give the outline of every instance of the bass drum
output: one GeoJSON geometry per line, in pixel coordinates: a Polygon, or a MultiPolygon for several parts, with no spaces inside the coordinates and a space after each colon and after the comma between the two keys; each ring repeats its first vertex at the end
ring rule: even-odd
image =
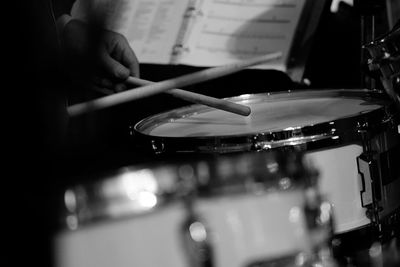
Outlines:
{"type": "Polygon", "coordinates": [[[199,105],[194,105],[151,116],[137,123],[133,129],[134,140],[156,153],[226,153],[250,151],[261,151],[273,149],[303,151],[308,159],[320,170],[319,184],[321,192],[325,194],[334,206],[335,216],[335,234],[340,235],[352,232],[362,232],[366,229],[378,229],[379,235],[386,233],[392,236],[394,229],[398,231],[400,203],[400,174],[398,161],[400,137],[399,113],[384,93],[379,91],[341,89],[343,90],[313,90],[244,95],[227,99],[251,107],[252,112],[249,118],[199,105]]]}

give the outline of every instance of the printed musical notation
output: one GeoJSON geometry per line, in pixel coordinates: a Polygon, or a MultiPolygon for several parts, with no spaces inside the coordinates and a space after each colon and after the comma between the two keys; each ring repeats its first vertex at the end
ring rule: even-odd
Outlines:
{"type": "Polygon", "coordinates": [[[135,51],[140,61],[145,63],[166,64],[170,63],[171,59],[171,54],[176,43],[177,36],[184,19],[182,15],[186,11],[187,5],[187,1],[161,0],[142,0],[137,1],[131,16],[132,17],[126,36],[129,42],[135,51]]]}
{"type": "Polygon", "coordinates": [[[106,25],[108,29],[118,32],[124,35],[134,50],[140,62],[146,63],[169,64],[171,60],[171,52],[176,42],[177,36],[183,23],[184,19],[183,15],[186,11],[188,4],[188,0],[91,0],[77,0],[74,4],[71,15],[77,19],[87,20],[89,16],[101,10],[105,16],[106,25]]]}
{"type": "MultiPolygon", "coordinates": [[[[140,62],[144,63],[167,64],[183,64],[197,66],[213,66],[232,63],[234,61],[277,51],[283,52],[284,57],[262,68],[276,68],[284,71],[288,55],[298,22],[306,0],[117,0],[89,0],[98,6],[103,4],[108,10],[113,23],[109,24],[109,28],[124,34],[135,51],[140,62]],[[110,2],[120,2],[117,15],[115,8],[111,8],[110,2]]],[[[78,0],[77,2],[88,2],[88,0],[78,0]]]]}
{"type": "Polygon", "coordinates": [[[218,62],[230,63],[236,60],[260,55],[266,53],[277,51],[282,51],[285,56],[281,59],[262,68],[276,68],[284,71],[288,53],[292,42],[301,12],[305,2],[304,0],[289,0],[285,1],[273,0],[212,0],[203,2],[202,9],[203,16],[192,30],[188,45],[190,52],[185,58],[182,58],[182,62],[187,63],[194,62],[199,65],[216,65],[221,64],[218,62]]]}

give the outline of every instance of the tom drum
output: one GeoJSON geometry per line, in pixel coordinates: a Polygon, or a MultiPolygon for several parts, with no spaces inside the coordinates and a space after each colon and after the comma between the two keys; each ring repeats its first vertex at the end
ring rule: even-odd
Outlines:
{"type": "Polygon", "coordinates": [[[302,154],[281,154],[265,152],[216,157],[188,162],[151,164],[139,166],[130,166],[98,177],[97,182],[78,185],[65,190],[63,205],[63,226],[54,237],[56,267],[84,267],[171,266],[179,267],[192,266],[226,266],[249,267],[270,264],[274,266],[308,266],[309,262],[321,263],[333,260],[327,256],[332,230],[332,214],[330,204],[322,200],[315,186],[316,172],[305,164],[302,154]]]}

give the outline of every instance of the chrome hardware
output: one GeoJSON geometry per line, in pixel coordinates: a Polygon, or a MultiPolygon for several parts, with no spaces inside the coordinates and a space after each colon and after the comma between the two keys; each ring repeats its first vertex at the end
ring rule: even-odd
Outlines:
{"type": "Polygon", "coordinates": [[[307,266],[337,267],[338,265],[331,249],[334,230],[333,226],[334,224],[333,208],[331,204],[322,197],[314,188],[311,188],[306,191],[306,200],[307,198],[305,209],[307,218],[307,222],[311,246],[311,252],[308,258],[308,262],[307,266]]]}
{"type": "Polygon", "coordinates": [[[379,227],[380,225],[380,217],[379,213],[384,209],[379,205],[380,193],[381,195],[380,188],[379,171],[377,161],[373,158],[373,154],[365,152],[358,157],[357,156],[358,171],[360,175],[361,179],[361,183],[360,194],[362,206],[363,207],[367,208],[366,215],[371,221],[373,223],[379,227]]]}
{"type": "Polygon", "coordinates": [[[362,47],[369,53],[368,65],[370,72],[379,72],[380,79],[383,88],[396,104],[400,110],[400,45],[399,47],[400,39],[400,27],[389,32],[385,36],[367,43],[367,44],[362,47]]]}
{"type": "Polygon", "coordinates": [[[248,267],[260,267],[279,266],[294,266],[298,267],[309,266],[310,256],[303,252],[301,252],[296,254],[273,259],[261,260],[255,261],[245,266],[248,267]]]}
{"type": "Polygon", "coordinates": [[[361,156],[357,157],[358,171],[360,175],[361,179],[361,185],[360,192],[362,207],[367,207],[372,204],[373,204],[374,199],[373,198],[373,191],[372,186],[373,180],[372,175],[378,171],[377,168],[376,162],[369,156],[368,155],[363,153],[361,156]]]}
{"type": "Polygon", "coordinates": [[[155,154],[159,154],[164,152],[165,150],[165,146],[163,142],[159,140],[151,140],[151,145],[153,150],[155,154]]]}
{"type": "Polygon", "coordinates": [[[182,229],[183,247],[186,251],[187,259],[188,263],[187,266],[200,267],[212,267],[212,249],[209,243],[209,233],[204,223],[199,219],[194,210],[193,203],[195,199],[195,191],[193,187],[192,190],[185,190],[187,191],[184,197],[184,203],[186,210],[188,214],[187,219],[184,221],[182,229]]]}
{"type": "MultiPolygon", "coordinates": [[[[382,175],[383,167],[379,160],[383,151],[381,147],[377,146],[376,141],[381,136],[373,133],[373,130],[367,121],[358,125],[358,132],[361,137],[361,141],[363,148],[363,152],[357,159],[358,172],[360,175],[361,182],[360,195],[362,207],[367,208],[366,215],[376,227],[381,228],[381,214],[383,210],[381,201],[382,195],[382,175]]],[[[387,112],[385,117],[388,117],[387,112]]]]}
{"type": "Polygon", "coordinates": [[[151,131],[155,126],[182,118],[189,117],[193,114],[198,114],[209,111],[208,107],[201,105],[193,105],[176,109],[153,116],[148,117],[135,124],[134,128],[136,141],[148,144],[153,140],[163,143],[168,151],[175,152],[205,152],[220,153],[267,150],[271,146],[278,147],[297,143],[296,150],[304,151],[321,149],[334,146],[352,144],[361,140],[359,130],[363,130],[363,124],[368,121],[368,127],[365,131],[374,133],[383,132],[392,127],[390,123],[382,123],[382,118],[388,118],[393,115],[393,121],[398,121],[399,114],[394,105],[383,91],[375,90],[360,90],[342,89],[340,90],[308,90],[292,92],[281,92],[244,95],[227,99],[233,102],[251,104],[258,104],[263,102],[284,100],[309,99],[324,97],[353,98],[375,103],[382,103],[382,107],[368,112],[364,112],[356,115],[319,123],[314,125],[302,125],[300,131],[298,127],[290,127],[283,129],[256,131],[242,134],[232,135],[228,132],[226,134],[211,136],[182,136],[178,133],[174,136],[152,136],[151,131]]]}
{"type": "Polygon", "coordinates": [[[329,249],[323,249],[317,253],[312,255],[302,252],[296,254],[273,259],[259,260],[246,265],[246,267],[265,267],[278,266],[307,267],[311,266],[318,267],[337,267],[339,266],[334,257],[329,249]]]}
{"type": "Polygon", "coordinates": [[[210,245],[208,241],[208,232],[205,225],[197,218],[193,215],[189,215],[188,219],[184,222],[182,234],[183,234],[183,245],[187,252],[188,260],[188,266],[197,267],[212,267],[212,250],[210,245]]]}
{"type": "Polygon", "coordinates": [[[155,164],[142,164],[144,165],[126,166],[113,171],[94,173],[98,178],[98,181],[88,184],[83,184],[72,186],[66,189],[63,196],[61,213],[62,221],[61,227],[66,227],[70,230],[75,230],[81,227],[99,221],[136,216],[153,212],[165,205],[179,200],[180,196],[188,191],[193,192],[194,181],[184,177],[185,173],[179,170],[179,166],[168,164],[159,165],[155,164]]]}
{"type": "Polygon", "coordinates": [[[379,238],[385,238],[392,235],[391,230],[394,224],[387,220],[395,210],[399,208],[399,188],[400,182],[397,169],[398,169],[396,160],[399,149],[399,137],[397,129],[398,127],[398,119],[397,114],[391,114],[385,113],[382,124],[386,125],[386,131],[382,132],[374,132],[375,129],[366,123],[357,127],[361,138],[361,143],[363,147],[363,153],[357,159],[358,172],[360,177],[360,190],[361,206],[367,209],[365,214],[371,221],[371,226],[377,229],[379,238]]]}
{"type": "Polygon", "coordinates": [[[372,147],[371,140],[370,125],[366,121],[362,124],[358,123],[358,133],[360,134],[363,148],[363,153],[359,156],[357,158],[358,173],[360,174],[361,180],[361,185],[360,192],[362,207],[367,208],[366,215],[373,223],[379,225],[379,212],[377,207],[378,203],[375,195],[375,191],[377,186],[379,182],[378,178],[378,172],[376,160],[374,160],[374,153],[372,147]]]}
{"type": "Polygon", "coordinates": [[[188,266],[199,267],[209,267],[213,266],[212,263],[211,247],[209,243],[209,234],[205,225],[199,218],[194,210],[194,204],[196,200],[197,193],[197,183],[193,182],[195,179],[195,169],[190,164],[180,165],[178,172],[181,182],[181,195],[185,209],[188,215],[182,226],[183,248],[187,251],[186,255],[188,256],[188,266]]]}
{"type": "Polygon", "coordinates": [[[330,246],[332,236],[334,231],[333,226],[333,210],[332,205],[321,196],[315,189],[311,187],[306,190],[306,201],[304,209],[305,210],[307,226],[309,233],[310,240],[311,244],[312,255],[317,255],[320,251],[325,249],[330,246]]]}
{"type": "Polygon", "coordinates": [[[296,130],[293,137],[288,138],[284,140],[270,141],[264,141],[256,140],[259,138],[254,138],[252,146],[253,150],[257,151],[261,151],[278,148],[283,147],[294,147],[303,148],[305,151],[308,143],[316,143],[322,141],[330,141],[338,139],[340,137],[335,135],[327,134],[323,134],[307,136],[302,135],[301,130],[296,130]]]}
{"type": "Polygon", "coordinates": [[[128,130],[128,132],[130,136],[134,136],[135,134],[134,127],[131,125],[129,125],[128,130]]]}

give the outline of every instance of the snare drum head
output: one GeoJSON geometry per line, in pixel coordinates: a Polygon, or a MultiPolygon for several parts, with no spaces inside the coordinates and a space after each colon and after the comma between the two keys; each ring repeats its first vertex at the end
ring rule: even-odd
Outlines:
{"type": "MultiPolygon", "coordinates": [[[[266,134],[297,131],[306,128],[314,127],[318,125],[335,122],[343,119],[358,118],[382,109],[390,103],[377,92],[373,94],[369,91],[363,90],[328,90],[324,91],[310,91],[284,92],[269,94],[261,94],[245,95],[228,99],[237,103],[249,106],[253,112],[247,117],[199,105],[195,105],[170,111],[147,118],[136,124],[135,131],[142,135],[165,139],[172,138],[179,138],[183,139],[194,138],[206,139],[211,138],[225,138],[243,136],[258,136],[266,134]]],[[[315,131],[320,134],[321,130],[315,131]]]]}

